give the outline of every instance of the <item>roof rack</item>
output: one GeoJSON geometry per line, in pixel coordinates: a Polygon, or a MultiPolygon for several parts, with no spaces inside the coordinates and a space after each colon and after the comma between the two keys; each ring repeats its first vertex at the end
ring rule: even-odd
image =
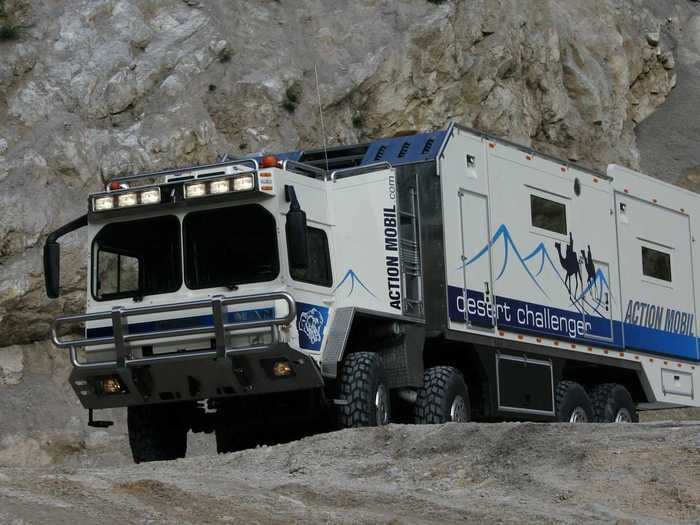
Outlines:
{"type": "Polygon", "coordinates": [[[258,160],[251,158],[243,159],[205,165],[171,169],[161,171],[115,177],[111,178],[108,182],[124,182],[126,183],[138,180],[169,176],[175,176],[201,170],[225,167],[235,165],[250,165],[251,169],[257,171],[259,168],[258,160]]]}

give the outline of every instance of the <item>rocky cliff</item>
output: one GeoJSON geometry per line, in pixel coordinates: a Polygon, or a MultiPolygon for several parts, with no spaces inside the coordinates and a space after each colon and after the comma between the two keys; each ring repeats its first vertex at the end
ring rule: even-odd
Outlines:
{"type": "Polygon", "coordinates": [[[61,300],[48,302],[44,296],[40,263],[41,247],[47,232],[85,212],[87,192],[97,190],[113,174],[210,161],[223,152],[237,154],[311,146],[321,143],[314,65],[318,70],[327,135],[331,143],[358,141],[407,129],[443,128],[450,119],[495,133],[601,169],[608,161],[639,167],[634,127],[663,103],[676,83],[677,47],[685,30],[698,26],[697,8],[686,0],[667,0],[665,9],[649,10],[643,0],[449,0],[361,0],[354,2],[309,0],[65,0],[45,3],[37,0],[0,0],[0,325],[0,347],[45,339],[49,321],[57,313],[78,310],[84,301],[85,239],[79,232],[64,240],[61,300]]]}

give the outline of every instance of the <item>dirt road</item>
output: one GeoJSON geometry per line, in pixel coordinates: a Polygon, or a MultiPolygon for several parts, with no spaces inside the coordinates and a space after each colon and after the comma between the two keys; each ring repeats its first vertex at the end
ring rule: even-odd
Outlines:
{"type": "Polygon", "coordinates": [[[0,523],[78,524],[97,523],[386,523],[529,523],[700,523],[700,422],[627,425],[505,424],[450,424],[442,426],[392,426],[384,428],[348,430],[310,437],[297,442],[220,456],[203,455],[178,461],[138,465],[118,464],[95,467],[0,467],[0,523]]]}

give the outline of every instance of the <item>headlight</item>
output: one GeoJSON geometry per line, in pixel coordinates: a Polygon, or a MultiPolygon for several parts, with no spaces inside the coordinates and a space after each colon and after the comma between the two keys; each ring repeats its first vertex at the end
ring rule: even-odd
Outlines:
{"type": "Polygon", "coordinates": [[[238,177],[233,180],[233,187],[234,191],[246,191],[254,189],[254,179],[252,175],[248,175],[246,176],[238,177]]]}
{"type": "Polygon", "coordinates": [[[98,211],[109,210],[114,208],[114,200],[112,196],[103,197],[95,198],[93,208],[94,211],[98,211]]]}
{"type": "Polygon", "coordinates": [[[210,193],[215,194],[226,193],[230,191],[230,182],[228,179],[214,181],[210,183],[210,193]]]}
{"type": "Polygon", "coordinates": [[[188,198],[200,197],[206,195],[206,187],[205,183],[194,183],[185,186],[185,196],[188,198]]]}
{"type": "Polygon", "coordinates": [[[97,380],[98,389],[98,393],[107,394],[113,394],[126,393],[127,391],[126,387],[121,382],[119,376],[111,376],[107,377],[104,377],[97,380]]]}
{"type": "Polygon", "coordinates": [[[118,207],[128,207],[136,205],[138,203],[137,198],[137,193],[126,193],[118,196],[118,207]]]}
{"type": "Polygon", "coordinates": [[[160,203],[161,200],[160,189],[153,189],[149,190],[146,190],[140,193],[141,204],[155,204],[160,203]]]}

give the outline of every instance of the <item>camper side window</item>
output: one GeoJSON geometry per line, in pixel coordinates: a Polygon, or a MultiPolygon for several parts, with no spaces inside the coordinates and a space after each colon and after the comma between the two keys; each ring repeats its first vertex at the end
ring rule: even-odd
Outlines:
{"type": "Polygon", "coordinates": [[[550,231],[563,235],[567,235],[566,209],[565,205],[561,203],[530,194],[531,208],[531,216],[532,226],[550,231]]]}
{"type": "Polygon", "coordinates": [[[671,272],[671,265],[670,254],[642,246],[642,270],[644,275],[650,277],[670,282],[672,281],[671,272]]]}
{"type": "Polygon", "coordinates": [[[328,287],[332,286],[332,276],[328,240],[325,231],[321,229],[311,227],[307,227],[307,237],[308,253],[309,259],[307,268],[302,269],[296,268],[291,269],[291,276],[294,280],[317,285],[328,287]]]}

